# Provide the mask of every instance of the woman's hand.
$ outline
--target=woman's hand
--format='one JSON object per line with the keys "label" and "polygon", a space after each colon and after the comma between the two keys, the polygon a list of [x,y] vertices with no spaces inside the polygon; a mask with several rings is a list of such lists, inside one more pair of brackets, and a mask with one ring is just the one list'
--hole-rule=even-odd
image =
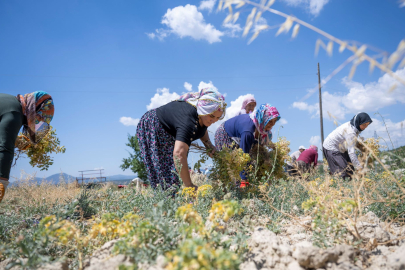
{"label": "woman's hand", "polygon": [[215,147],[210,140],[208,133],[208,131],[207,130],[205,134],[201,139],[201,140],[206,148],[207,150],[208,155],[212,158],[213,157],[215,152],[216,152],[216,148]]}
{"label": "woman's hand", "polygon": [[20,135],[16,138],[15,147],[22,151],[26,150],[31,146],[29,140],[26,136],[22,135]]}
{"label": "woman's hand", "polygon": [[210,142],[212,141],[210,141],[206,144],[205,145],[205,146],[208,154],[212,159],[214,155],[216,151],[216,150],[215,146]]}

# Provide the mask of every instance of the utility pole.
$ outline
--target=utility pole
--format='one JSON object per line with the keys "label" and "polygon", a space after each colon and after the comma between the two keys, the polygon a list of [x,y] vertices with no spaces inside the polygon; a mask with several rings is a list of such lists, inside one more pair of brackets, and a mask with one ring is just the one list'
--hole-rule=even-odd
{"label": "utility pole", "polygon": [[[320,118],[320,124],[321,134],[322,148],[323,146],[324,140],[323,123],[323,117],[322,104],[321,87],[320,70],[320,66],[318,61],[318,74],[317,72],[318,77],[319,95],[319,100]],[[323,158],[325,158],[324,155]],[[323,151],[322,152],[323,154]]]}

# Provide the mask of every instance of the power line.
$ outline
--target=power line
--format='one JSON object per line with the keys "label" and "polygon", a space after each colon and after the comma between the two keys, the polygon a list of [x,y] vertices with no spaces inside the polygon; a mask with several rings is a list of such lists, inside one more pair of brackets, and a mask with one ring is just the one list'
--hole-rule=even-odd
{"label": "power line", "polygon": [[289,77],[308,76],[313,74],[291,74],[269,75],[245,76],[209,76],[187,77],[117,77],[95,76],[77,76],[55,75],[30,75],[22,74],[24,75],[8,74],[0,74],[0,77],[23,77],[46,78],[54,78],[77,79],[101,79],[124,80],[154,80],[163,79],[161,80],[170,79],[200,79],[204,78],[217,79],[232,79],[241,78],[245,79],[254,78],[261,78],[284,77]]}
{"label": "power line", "polygon": [[[278,88],[256,89],[231,89],[225,90],[221,89],[220,91],[223,93],[240,92],[262,92],[273,91],[284,90],[282,91],[294,90],[307,89],[311,87],[313,86],[309,87],[294,87]],[[61,90],[50,91],[51,95],[53,93],[67,93],[65,92],[72,93],[119,93],[134,94],[147,93],[151,93],[151,91],[99,91],[73,90],[59,91]],[[5,92],[30,92],[39,91],[37,90],[6,90],[2,89],[0,91]],[[190,91],[193,92],[195,91]],[[155,93],[157,92],[152,92]]]}

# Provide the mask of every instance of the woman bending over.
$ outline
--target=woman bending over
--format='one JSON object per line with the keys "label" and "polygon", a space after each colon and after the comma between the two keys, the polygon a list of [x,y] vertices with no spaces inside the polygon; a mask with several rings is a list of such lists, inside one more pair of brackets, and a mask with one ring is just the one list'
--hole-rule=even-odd
{"label": "woman bending over", "polygon": [[174,171],[177,167],[184,185],[187,187],[196,187],[192,184],[188,166],[187,158],[190,145],[193,141],[200,139],[208,150],[215,151],[215,147],[211,143],[207,130],[208,127],[224,117],[226,105],[224,97],[219,92],[212,88],[206,88],[197,93],[189,93],[182,96],[178,99],[160,107],[149,111],[143,115],[137,127],[137,136],[141,152],[141,156],[145,164],[151,187],[156,188],[158,184],[164,189],[174,186],[180,186],[180,182],[178,177]]}

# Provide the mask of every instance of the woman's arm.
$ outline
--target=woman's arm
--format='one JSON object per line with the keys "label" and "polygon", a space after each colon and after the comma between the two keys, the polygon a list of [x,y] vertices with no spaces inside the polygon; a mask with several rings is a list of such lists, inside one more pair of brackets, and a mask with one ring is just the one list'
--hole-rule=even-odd
{"label": "woman's arm", "polygon": [[312,167],[316,167],[317,165],[318,157],[318,153],[316,153],[314,159],[314,166]]}
{"label": "woman's arm", "polygon": [[208,130],[207,130],[203,137],[200,139],[208,151],[208,155],[212,158],[214,153],[215,153],[216,149],[215,147],[210,140],[208,132]]}
{"label": "woman's arm", "polygon": [[[195,187],[191,181],[190,172],[189,174],[188,168],[187,155],[189,148],[189,146],[185,143],[177,140],[176,139],[173,153],[173,157],[174,163],[176,167],[177,173],[178,171],[183,182],[186,187]],[[181,169],[180,171],[180,167],[181,165]]]}
{"label": "woman's arm", "polygon": [[359,161],[355,152],[355,148],[357,137],[353,134],[352,134],[349,133],[344,135],[346,140],[348,152],[350,159],[352,163],[357,170],[362,169],[362,167]]}

